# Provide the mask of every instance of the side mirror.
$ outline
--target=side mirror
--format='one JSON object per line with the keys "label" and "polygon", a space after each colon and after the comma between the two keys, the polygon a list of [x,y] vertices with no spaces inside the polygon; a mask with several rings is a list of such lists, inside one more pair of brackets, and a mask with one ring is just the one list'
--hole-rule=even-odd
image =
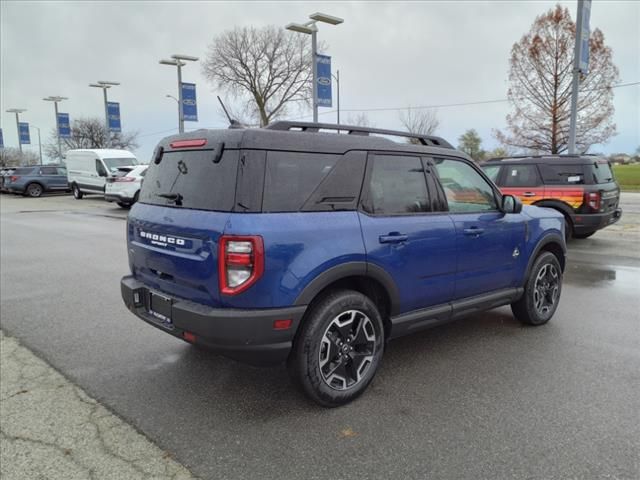
{"label": "side mirror", "polygon": [[520,213],[522,210],[522,203],[520,199],[512,195],[503,195],[502,200],[502,204],[501,208],[504,213]]}

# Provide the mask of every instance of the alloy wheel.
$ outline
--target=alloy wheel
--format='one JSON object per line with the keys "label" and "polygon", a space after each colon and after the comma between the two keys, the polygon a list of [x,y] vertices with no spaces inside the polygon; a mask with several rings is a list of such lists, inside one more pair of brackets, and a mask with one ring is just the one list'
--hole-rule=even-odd
{"label": "alloy wheel", "polygon": [[533,294],[534,305],[538,314],[545,316],[551,311],[558,299],[560,277],[556,268],[553,264],[545,264],[540,270],[536,278]]}
{"label": "alloy wheel", "polygon": [[322,337],[319,353],[319,363],[322,379],[328,386],[336,390],[346,390],[358,384],[365,376],[367,372],[371,367],[376,350],[376,332],[372,321],[367,315],[358,310],[348,310],[333,318]]}

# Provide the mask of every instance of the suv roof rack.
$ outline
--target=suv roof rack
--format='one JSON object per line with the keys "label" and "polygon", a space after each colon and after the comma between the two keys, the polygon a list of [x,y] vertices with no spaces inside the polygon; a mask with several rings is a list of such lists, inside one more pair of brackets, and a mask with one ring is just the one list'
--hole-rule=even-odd
{"label": "suv roof rack", "polygon": [[489,158],[484,162],[507,160],[515,159],[538,158],[561,157],[566,158],[577,158],[587,156],[600,156],[597,154],[590,154],[584,153],[586,154],[542,154],[520,155],[515,155]]}
{"label": "suv roof rack", "polygon": [[368,136],[372,134],[395,136],[415,139],[419,140],[422,145],[439,147],[444,148],[455,149],[450,143],[440,137],[428,135],[424,135],[407,132],[366,127],[308,122],[282,121],[278,121],[263,127],[267,129],[285,131],[301,131],[311,133],[316,133],[321,130],[335,130],[336,132],[345,131],[350,135],[355,135]]}

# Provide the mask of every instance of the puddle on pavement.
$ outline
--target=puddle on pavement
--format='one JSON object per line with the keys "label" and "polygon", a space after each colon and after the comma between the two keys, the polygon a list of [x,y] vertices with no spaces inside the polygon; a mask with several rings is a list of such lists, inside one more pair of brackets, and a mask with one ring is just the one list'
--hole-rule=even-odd
{"label": "puddle on pavement", "polygon": [[613,288],[623,290],[632,290],[637,291],[640,284],[640,269],[632,267],[611,266],[580,263],[570,263],[565,271],[564,280],[565,284],[574,285],[584,287]]}

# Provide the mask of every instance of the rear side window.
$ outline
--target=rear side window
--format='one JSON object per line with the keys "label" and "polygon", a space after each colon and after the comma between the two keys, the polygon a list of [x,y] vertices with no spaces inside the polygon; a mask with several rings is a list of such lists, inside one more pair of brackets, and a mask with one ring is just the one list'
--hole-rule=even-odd
{"label": "rear side window", "polygon": [[228,212],[233,210],[234,205],[238,158],[238,150],[225,150],[218,163],[214,163],[215,155],[215,150],[164,152],[158,165],[152,162],[148,169],[140,193],[140,199],[142,203],[183,208]]}
{"label": "rear side window", "polygon": [[67,176],[67,172],[66,168],[58,167],[56,170],[58,175]]}
{"label": "rear side window", "polygon": [[56,167],[42,167],[40,171],[41,175],[56,175],[59,173],[58,172]]}
{"label": "rear side window", "polygon": [[589,166],[586,168],[590,169],[594,184],[599,184],[612,182],[614,180],[614,176],[612,170],[607,162],[597,162]]}
{"label": "rear side window", "polygon": [[35,169],[36,168],[31,167],[29,168],[18,168],[13,171],[13,174],[17,176],[20,175],[29,175],[33,173]]}
{"label": "rear side window", "polygon": [[504,176],[503,187],[534,187],[540,185],[540,180],[536,165],[505,165],[506,174]]}
{"label": "rear side window", "polygon": [[417,213],[430,211],[424,169],[420,157],[385,155],[377,155],[373,157],[374,161],[369,183],[369,195],[365,207],[366,211],[373,214],[386,215]]}
{"label": "rear side window", "polygon": [[545,184],[585,184],[583,164],[568,165],[543,163],[542,163],[539,166]]}
{"label": "rear side window", "polygon": [[298,212],[341,157],[341,155],[287,152],[272,152],[267,153],[262,211],[267,212]]}

